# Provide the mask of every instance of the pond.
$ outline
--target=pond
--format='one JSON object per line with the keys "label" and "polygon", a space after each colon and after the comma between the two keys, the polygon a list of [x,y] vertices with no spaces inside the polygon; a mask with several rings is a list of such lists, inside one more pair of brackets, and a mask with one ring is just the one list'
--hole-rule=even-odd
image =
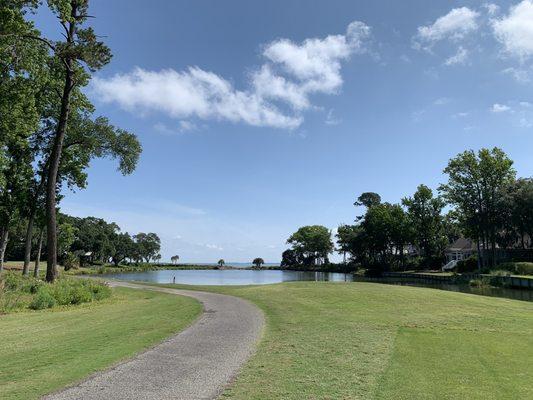
{"label": "pond", "polygon": [[269,284],[293,281],[353,281],[353,275],[349,274],[339,273],[310,272],[273,270],[164,270],[110,274],[106,274],[106,277],[123,280],[151,282],[158,283],[173,283],[175,277],[175,283],[194,285],[246,285]]}
{"label": "pond", "polygon": [[[270,284],[294,281],[321,281],[344,282],[353,282],[355,277],[351,274],[302,271],[267,270],[250,270],[228,269],[226,270],[161,270],[141,272],[132,272],[112,274],[105,274],[108,278],[131,281],[138,281],[160,283],[174,283],[193,285],[253,285]],[[527,301],[533,301],[533,290],[515,289],[510,288],[472,287],[468,285],[451,284],[447,283],[427,283],[398,281],[391,278],[371,278],[356,277],[355,280],[360,281],[432,288],[450,291]]]}
{"label": "pond", "polygon": [[533,301],[533,290],[503,287],[476,287],[465,284],[454,284],[443,282],[434,283],[412,282],[408,282],[391,278],[370,278],[358,277],[354,280],[359,281],[386,284],[431,288],[449,291],[495,297],[506,298],[525,301]]}

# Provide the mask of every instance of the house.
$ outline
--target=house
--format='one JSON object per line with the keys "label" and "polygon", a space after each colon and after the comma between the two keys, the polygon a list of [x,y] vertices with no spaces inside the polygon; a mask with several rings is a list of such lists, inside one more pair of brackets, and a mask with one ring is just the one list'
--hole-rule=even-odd
{"label": "house", "polygon": [[476,243],[469,239],[465,238],[459,238],[445,249],[446,262],[449,263],[452,261],[457,261],[464,260],[468,258],[472,255],[477,253],[477,247]]}

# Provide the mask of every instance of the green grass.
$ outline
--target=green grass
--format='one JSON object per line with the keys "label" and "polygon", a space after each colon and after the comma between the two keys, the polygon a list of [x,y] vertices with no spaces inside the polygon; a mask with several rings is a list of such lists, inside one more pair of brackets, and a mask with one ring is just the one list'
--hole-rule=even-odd
{"label": "green grass", "polygon": [[210,290],[239,296],[250,300],[264,310],[267,320],[267,327],[256,354],[246,365],[234,383],[224,394],[224,398],[246,400],[349,399],[533,399],[533,303],[449,292],[432,289],[363,283],[298,282],[263,286],[237,287],[196,287],[201,290]]}
{"label": "green grass", "polygon": [[153,292],[119,288],[113,290],[113,297],[99,302],[53,310],[18,313],[0,316],[0,331],[2,336],[0,350],[0,399],[36,399],[45,394],[75,382],[94,372],[109,366],[161,341],[172,334],[183,329],[195,320],[202,310],[200,304],[191,298]]}

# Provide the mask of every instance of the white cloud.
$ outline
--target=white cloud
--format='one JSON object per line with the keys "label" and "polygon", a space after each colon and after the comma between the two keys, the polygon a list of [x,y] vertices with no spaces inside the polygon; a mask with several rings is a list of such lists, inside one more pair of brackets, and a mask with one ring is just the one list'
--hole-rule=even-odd
{"label": "white cloud", "polygon": [[492,16],[499,12],[500,8],[499,6],[493,3],[485,3],[481,6],[486,9],[487,13],[491,16]]}
{"label": "white cloud", "polygon": [[219,251],[223,251],[224,249],[224,248],[215,244],[205,244],[205,246],[206,248]]}
{"label": "white cloud", "polygon": [[[144,113],[157,110],[179,120],[182,130],[188,130],[183,118],[213,119],[258,126],[293,129],[301,125],[303,121],[302,111],[311,108],[310,96],[317,93],[336,94],[342,85],[341,64],[352,55],[365,52],[364,42],[370,37],[370,27],[356,20],[348,26],[345,34],[309,39],[299,44],[287,39],[280,39],[267,44],[262,51],[266,62],[251,75],[250,87],[245,90],[238,90],[227,80],[212,72],[206,71],[198,67],[190,67],[184,71],[169,69],[153,72],[138,67],[128,74],[117,74],[109,78],[94,78],[92,88],[102,101],[116,103],[128,111]],[[287,104],[291,110],[284,109]]]}
{"label": "white cloud", "polygon": [[477,20],[479,13],[466,7],[462,7],[453,9],[447,14],[437,19],[433,24],[419,27],[418,32],[414,39],[415,43],[415,47],[430,49],[433,44],[444,39],[457,40],[464,38],[468,34],[478,29],[478,25]]}
{"label": "white cloud", "polygon": [[496,113],[500,113],[507,112],[511,111],[511,107],[509,107],[509,106],[497,103],[494,103],[490,109],[491,112]]}
{"label": "white cloud", "polygon": [[468,50],[461,46],[458,49],[456,54],[450,57],[445,61],[445,65],[450,66],[456,65],[465,64],[468,58],[469,54]]}
{"label": "white cloud", "polygon": [[518,58],[523,61],[533,55],[533,0],[523,0],[523,1],[511,7],[508,14],[499,19],[492,20],[492,25],[496,39],[504,46],[505,52]]}

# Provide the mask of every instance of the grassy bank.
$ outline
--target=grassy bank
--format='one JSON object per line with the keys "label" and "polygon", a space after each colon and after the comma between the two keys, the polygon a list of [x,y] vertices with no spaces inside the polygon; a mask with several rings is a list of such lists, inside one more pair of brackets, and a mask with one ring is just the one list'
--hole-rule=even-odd
{"label": "grassy bank", "polygon": [[99,302],[54,310],[22,312],[0,316],[0,330],[2,334],[2,346],[0,346],[0,398],[4,400],[18,399],[22,400],[33,399],[82,379],[91,373],[113,364],[161,341],[172,334],[181,330],[191,323],[201,312],[201,305],[193,299],[172,295],[152,292],[118,288],[113,290],[113,297]]}
{"label": "grassy bank", "polygon": [[533,399],[533,303],[448,292],[431,289],[362,283],[299,282],[254,287],[220,287],[208,289],[249,299],[265,311],[268,326],[257,353],[245,367],[235,382],[224,394],[224,398],[245,400],[258,399],[462,399]]}

